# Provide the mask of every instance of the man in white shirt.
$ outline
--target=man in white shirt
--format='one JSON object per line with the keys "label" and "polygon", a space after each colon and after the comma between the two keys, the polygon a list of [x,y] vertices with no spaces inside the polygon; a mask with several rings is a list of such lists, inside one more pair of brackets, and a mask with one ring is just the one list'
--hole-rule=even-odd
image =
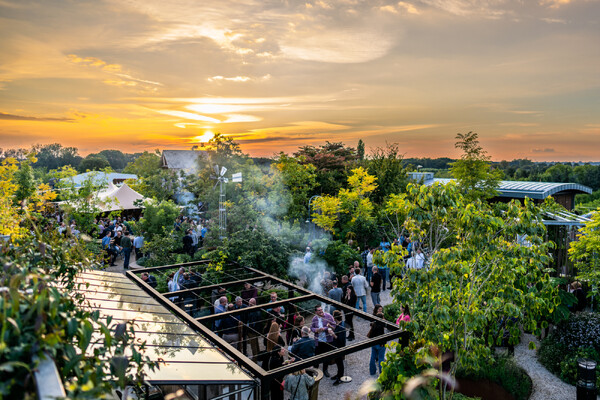
{"label": "man in white shirt", "polygon": [[304,256],[304,263],[307,264],[309,263],[312,256],[311,250],[310,247],[307,247],[306,250],[306,252]]}
{"label": "man in white shirt", "polygon": [[360,268],[355,268],[355,275],[352,279],[351,282],[356,294],[357,298],[356,308],[360,309],[359,305],[361,300],[363,304],[363,311],[367,312],[366,296],[369,286],[364,276],[360,274]]}

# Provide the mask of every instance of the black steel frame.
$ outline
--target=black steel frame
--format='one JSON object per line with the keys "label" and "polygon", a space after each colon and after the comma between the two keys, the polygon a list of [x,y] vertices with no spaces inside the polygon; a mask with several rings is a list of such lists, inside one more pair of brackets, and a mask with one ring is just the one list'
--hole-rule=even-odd
{"label": "black steel frame", "polygon": [[[187,323],[195,330],[203,335],[261,382],[260,396],[265,400],[269,395],[269,384],[274,379],[280,378],[288,374],[314,365],[332,360],[392,340],[400,338],[403,332],[393,323],[318,294],[274,276],[249,267],[244,268],[258,275],[256,278],[190,289],[162,294],[144,282],[137,274],[144,272],[151,272],[169,269],[207,264],[204,262],[189,263],[147,268],[126,271],[126,275],[162,304]],[[242,353],[225,341],[201,322],[207,322],[227,316],[247,312],[251,308],[262,309],[280,305],[284,306],[290,303],[315,299],[347,312],[351,312],[363,319],[372,322],[379,321],[390,331],[381,336],[356,343],[306,359],[297,361],[269,371],[265,370]],[[227,287],[250,281],[254,282],[268,280],[274,281],[288,288],[290,292],[295,291],[302,294],[301,296],[223,313],[196,318],[192,317],[166,297],[179,293],[204,290],[209,287]],[[236,262],[229,265],[239,266]]]}

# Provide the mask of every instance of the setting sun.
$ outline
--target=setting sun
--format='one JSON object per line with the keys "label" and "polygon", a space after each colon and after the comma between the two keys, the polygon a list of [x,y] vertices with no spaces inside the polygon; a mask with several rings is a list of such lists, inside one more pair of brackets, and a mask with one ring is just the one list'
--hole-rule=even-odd
{"label": "setting sun", "polygon": [[205,131],[203,135],[197,136],[192,138],[190,141],[194,143],[198,142],[201,143],[207,143],[210,139],[214,137],[214,133],[212,131],[208,130],[206,131]]}

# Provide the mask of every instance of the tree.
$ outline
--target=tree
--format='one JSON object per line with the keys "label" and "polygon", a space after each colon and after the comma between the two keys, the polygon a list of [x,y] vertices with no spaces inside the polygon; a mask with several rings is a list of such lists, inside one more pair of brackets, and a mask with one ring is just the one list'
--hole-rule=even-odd
{"label": "tree", "polygon": [[15,176],[18,171],[18,163],[16,159],[12,158],[6,158],[0,165],[0,234],[5,235],[10,235],[14,237],[19,237],[24,234],[25,230],[20,224],[20,220],[18,211],[13,204],[15,194],[19,186],[15,181]]}
{"label": "tree", "polygon": [[587,294],[590,296],[598,293],[598,282],[600,282],[600,211],[596,211],[592,216],[590,221],[585,224],[580,230],[578,240],[571,242],[568,252],[571,259],[577,269],[577,279],[583,281],[590,282],[592,290]]}
{"label": "tree", "polygon": [[377,148],[370,157],[367,162],[367,167],[370,174],[376,176],[378,184],[371,197],[374,202],[378,204],[382,204],[386,198],[392,194],[397,194],[402,192],[406,186],[407,182],[407,172],[403,164],[403,159],[397,143],[392,144],[386,144],[386,148]]}
{"label": "tree", "polygon": [[340,190],[337,196],[333,196],[327,195],[316,198],[314,202],[314,213],[312,214],[313,222],[318,226],[335,235],[339,229],[349,231],[353,230],[353,225],[359,220],[364,222],[368,222],[374,220],[373,213],[374,207],[369,198],[370,194],[377,188],[376,182],[377,178],[371,175],[363,168],[359,167],[352,170],[351,174],[347,179],[349,188]]}
{"label": "tree", "polygon": [[15,181],[17,185],[17,189],[14,194],[14,201],[19,205],[34,195],[36,188],[34,179],[33,168],[31,167],[31,163],[36,161],[34,155],[30,153],[27,158],[20,163],[20,168],[15,174]]}
{"label": "tree", "polygon": [[310,196],[316,185],[316,167],[311,164],[303,164],[304,159],[302,157],[298,158],[292,158],[281,152],[275,161],[274,167],[281,175],[282,183],[290,194],[289,205],[286,216],[290,220],[304,221],[308,216],[308,210],[307,208]]}
{"label": "tree", "polygon": [[[403,279],[395,279],[394,304],[409,304],[412,312],[411,322],[407,326],[413,336],[412,340],[426,347],[434,344],[442,352],[453,352],[452,375],[459,366],[469,369],[476,369],[492,356],[492,347],[499,344],[504,334],[508,334],[510,343],[519,342],[520,326],[529,331],[537,332],[546,327],[545,317],[553,313],[561,300],[546,271],[550,259],[549,250],[552,244],[544,242],[545,231],[540,210],[527,198],[523,204],[515,202],[491,206],[479,199],[469,199],[456,187],[450,185],[436,189],[426,194],[411,187],[402,202],[394,203],[392,198],[387,205],[388,211],[396,209],[398,215],[406,215],[404,226],[413,237],[426,237],[427,225],[433,225],[443,236],[445,229],[452,236],[449,242],[436,248],[423,249],[431,254],[428,268],[405,270],[400,249],[395,246],[385,254],[377,252],[374,263],[390,265],[392,272],[399,276],[404,271]],[[397,361],[388,360],[379,381],[387,390],[393,390],[394,380],[385,379],[396,367]],[[452,204],[456,206],[449,214],[442,210]],[[440,397],[445,398],[445,386],[440,384]],[[396,342],[391,345],[399,354],[401,350]],[[436,195],[444,191],[444,198],[438,199]],[[429,240],[433,244],[445,240]],[[525,236],[528,241],[517,240]],[[438,204],[432,207],[426,203]]]}
{"label": "tree", "polygon": [[171,170],[161,168],[161,161],[159,149],[152,153],[146,151],[133,161],[128,164],[123,170],[124,173],[135,174],[138,176],[138,180],[130,180],[127,182],[131,188],[144,196],[148,198],[153,198],[159,201],[166,200],[174,200],[176,192],[180,189],[181,183],[179,178],[176,173]]}
{"label": "tree", "polygon": [[161,161],[160,152],[158,149],[153,153],[146,151],[138,157],[133,161],[128,163],[123,169],[123,173],[136,174],[140,178],[146,178],[150,177],[154,175],[160,170],[161,166]]}
{"label": "tree", "polygon": [[94,171],[99,171],[106,168],[109,168],[110,166],[109,162],[102,156],[98,155],[90,154],[83,159],[79,165],[79,172]]}
{"label": "tree", "polygon": [[465,134],[458,133],[456,137],[457,141],[455,147],[460,149],[464,152],[460,159],[450,165],[452,174],[467,197],[472,198],[491,198],[498,194],[496,190],[503,173],[499,170],[492,170],[489,162],[490,158],[479,144],[478,134],[473,132],[469,132]]}
{"label": "tree", "polygon": [[129,156],[125,154],[119,150],[103,150],[96,154],[106,159],[113,170],[120,171],[125,168],[128,163]]}
{"label": "tree", "polygon": [[571,175],[573,171],[572,167],[570,165],[560,164],[555,164],[547,169],[542,175],[542,180],[548,182],[553,182],[566,183],[571,181]]}
{"label": "tree", "polygon": [[66,165],[70,165],[77,168],[82,159],[82,157],[78,155],[78,149],[74,147],[64,147],[58,143],[43,145],[39,144],[32,146],[31,152],[36,154],[37,161],[33,166],[37,168],[42,168],[48,170],[57,169]]}
{"label": "tree", "polygon": [[143,234],[146,241],[152,241],[156,235],[157,236],[169,235],[174,228],[174,222],[180,212],[179,207],[174,203],[170,201],[145,201],[144,204],[145,207],[144,214],[135,224],[135,229],[139,229]]}
{"label": "tree", "polygon": [[338,192],[346,178],[346,170],[353,165],[357,158],[356,149],[344,146],[341,142],[336,143],[326,142],[326,144],[316,147],[311,145],[302,147],[293,155],[297,157],[304,156],[302,163],[315,165],[316,173],[317,188],[321,193],[333,195]]}
{"label": "tree", "polygon": [[78,227],[82,232],[93,234],[97,227],[95,220],[97,215],[101,212],[100,205],[100,201],[97,195],[99,191],[105,187],[105,184],[100,182],[96,177],[97,173],[92,173],[79,185],[75,185],[74,181],[70,179],[65,179],[77,175],[77,171],[68,165],[57,170],[50,171],[49,175],[55,179],[61,202],[61,207],[66,221],[75,220]]}
{"label": "tree", "polygon": [[[58,234],[51,220],[45,220],[37,216],[38,205],[48,198],[43,192],[50,192],[42,186],[27,191],[31,195],[23,199],[27,206],[17,208],[14,200],[19,188],[19,166],[15,159],[5,159],[0,168],[0,233],[10,235],[11,246],[2,246],[0,256],[3,272],[0,276],[0,287],[6,288],[0,298],[0,324],[2,331],[0,338],[0,398],[36,398],[33,371],[39,367],[39,359],[48,355],[54,360],[65,387],[67,398],[95,399],[110,396],[115,388],[123,389],[127,383],[142,386],[145,368],[154,369],[156,365],[143,355],[143,347],[136,340],[132,325],[114,323],[100,316],[99,311],[92,311],[80,292],[84,285],[74,279],[85,268],[98,269],[99,265],[76,238]],[[29,168],[29,163],[21,163],[21,168]],[[35,162],[35,158],[29,154],[28,161]]]}
{"label": "tree", "polygon": [[420,243],[423,248],[428,250],[429,255],[434,254],[443,247],[447,247],[454,243],[457,234],[455,222],[459,216],[460,210],[465,207],[464,198],[460,193],[456,184],[450,183],[446,185],[435,184],[431,186],[408,184],[406,194],[392,194],[384,206],[384,213],[395,237],[399,237],[404,233],[409,233],[412,240]]}
{"label": "tree", "polygon": [[357,145],[357,159],[360,161],[364,160],[365,156],[365,146],[363,141],[361,140],[363,139],[359,139],[359,141]]}

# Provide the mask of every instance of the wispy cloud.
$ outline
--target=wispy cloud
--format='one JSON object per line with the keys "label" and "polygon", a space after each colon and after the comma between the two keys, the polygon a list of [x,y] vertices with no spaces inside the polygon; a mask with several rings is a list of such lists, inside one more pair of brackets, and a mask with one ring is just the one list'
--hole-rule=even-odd
{"label": "wispy cloud", "polygon": [[137,87],[139,84],[157,86],[163,86],[161,83],[134,77],[129,74],[123,72],[123,68],[122,65],[114,63],[109,63],[101,59],[94,57],[81,57],[74,54],[69,54],[67,57],[70,62],[78,65],[97,68],[114,77],[106,79],[102,79],[102,82],[110,86],[125,87]]}
{"label": "wispy cloud", "polygon": [[553,148],[534,148],[533,150],[532,148],[532,153],[555,153],[555,149]]}
{"label": "wispy cloud", "polygon": [[230,82],[238,82],[261,81],[265,81],[270,79],[271,78],[271,74],[267,74],[263,76],[258,78],[253,78],[248,76],[244,76],[226,77],[219,75],[207,78],[208,81],[213,83],[216,82],[221,82],[225,81]]}
{"label": "wispy cloud", "polygon": [[547,5],[551,8],[552,8],[556,9],[574,2],[574,0],[541,0],[540,3],[542,5]]}
{"label": "wispy cloud", "polygon": [[65,118],[43,117],[36,117],[17,115],[0,112],[0,120],[26,121],[33,121],[46,122],[50,121],[59,122],[72,122],[75,120],[71,118]]}

